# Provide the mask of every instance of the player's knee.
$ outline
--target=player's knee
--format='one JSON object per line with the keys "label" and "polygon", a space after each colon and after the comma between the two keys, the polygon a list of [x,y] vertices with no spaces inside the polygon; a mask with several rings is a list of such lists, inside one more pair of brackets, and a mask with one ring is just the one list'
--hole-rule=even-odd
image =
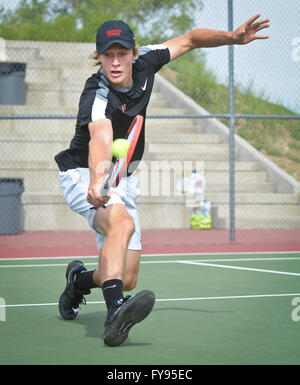
{"label": "player's knee", "polygon": [[130,238],[133,234],[135,230],[135,225],[133,219],[130,217],[126,218],[124,218],[121,223],[120,226],[119,230],[121,230],[121,231],[126,238]]}
{"label": "player's knee", "polygon": [[139,269],[136,267],[126,272],[125,276],[123,278],[123,287],[124,291],[130,291],[134,289],[136,287],[138,279],[138,273]]}
{"label": "player's knee", "polygon": [[137,282],[137,278],[136,277],[132,277],[129,279],[127,279],[123,281],[123,290],[125,291],[129,291],[133,290],[136,286]]}

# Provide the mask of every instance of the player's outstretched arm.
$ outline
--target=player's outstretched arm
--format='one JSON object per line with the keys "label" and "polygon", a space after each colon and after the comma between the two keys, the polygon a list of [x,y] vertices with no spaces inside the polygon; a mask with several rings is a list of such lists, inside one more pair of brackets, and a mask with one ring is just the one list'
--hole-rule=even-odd
{"label": "player's outstretched arm", "polygon": [[104,180],[105,174],[108,173],[112,157],[111,148],[112,138],[113,138],[111,121],[107,119],[102,119],[89,123],[90,140],[89,147],[89,158],[90,180],[90,184],[88,190],[87,201],[95,207],[101,207],[106,203],[110,196],[110,194],[103,198],[99,193]]}
{"label": "player's outstretched arm", "polygon": [[233,38],[234,44],[247,44],[257,39],[267,39],[270,37],[266,35],[257,35],[257,31],[258,32],[263,29],[267,28],[271,25],[268,24],[270,20],[269,19],[257,20],[260,16],[260,14],[257,14],[251,18],[245,23],[238,27],[233,33]]}
{"label": "player's outstretched arm", "polygon": [[263,29],[269,27],[269,19],[257,20],[261,16],[257,14],[239,27],[233,32],[210,29],[205,29],[199,28],[192,30],[185,34],[167,41],[163,43],[169,47],[171,58],[173,60],[194,49],[205,47],[216,47],[224,45],[243,44],[247,44],[256,39],[267,39],[268,36],[257,35],[258,32]]}

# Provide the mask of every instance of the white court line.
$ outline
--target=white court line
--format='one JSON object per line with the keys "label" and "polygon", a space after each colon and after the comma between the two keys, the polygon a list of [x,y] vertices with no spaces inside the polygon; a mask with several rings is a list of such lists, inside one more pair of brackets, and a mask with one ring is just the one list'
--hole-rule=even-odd
{"label": "white court line", "polygon": [[[300,296],[300,293],[280,293],[276,294],[261,294],[230,296],[222,296],[200,297],[174,298],[162,299],[156,299],[156,302],[167,302],[188,301],[192,301],[215,300],[239,299],[265,298],[284,297],[293,297]],[[58,306],[58,303],[38,303],[34,304],[12,304],[0,305],[0,307],[12,308],[23,307],[31,307],[54,306]],[[87,305],[100,304],[105,304],[105,301],[92,301],[87,303]]]}
{"label": "white court line", "polygon": [[[68,265],[67,263],[61,263],[59,264],[27,264],[9,265],[0,265],[0,269],[3,268],[20,268],[31,267],[29,268],[36,267],[64,267]],[[90,265],[98,265],[98,263],[94,262],[96,263],[85,263],[85,266]]]}
{"label": "white court line", "polygon": [[187,264],[197,265],[202,266],[214,267],[232,269],[243,270],[261,272],[286,275],[296,276],[300,276],[300,273],[287,272],[274,270],[259,269],[255,268],[251,268],[235,266],[226,265],[222,265],[207,263],[192,261],[178,261],[178,263]]}
{"label": "white court line", "polygon": [[[8,265],[0,265],[0,269],[3,268],[17,268],[36,267],[64,267],[68,265],[67,263],[61,263],[59,264],[28,264]],[[174,260],[172,261],[141,261],[141,264],[146,263],[144,264],[151,263],[177,263],[178,261],[179,260]],[[97,266],[98,264],[98,262],[87,262],[83,264],[86,266]]]}
{"label": "white court line", "polygon": [[[154,254],[142,254],[141,257],[161,257],[176,256],[174,257],[181,256],[199,256],[212,255],[210,256],[217,255],[271,255],[294,254],[300,254],[300,250],[298,251],[277,251],[271,252],[273,251],[263,252],[210,252],[200,253],[202,252],[196,253],[176,253]],[[0,261],[5,261],[28,260],[47,260],[72,259],[70,260],[77,259],[84,259],[95,258],[99,259],[97,255],[92,255],[88,256],[63,256],[41,257],[26,257],[4,258],[0,258]]]}
{"label": "white court line", "polygon": [[[205,259],[185,260],[188,262],[224,262],[239,261],[237,262],[246,261],[279,261],[296,260],[300,261],[300,257],[273,257],[263,258],[265,257],[259,258],[254,258],[256,257],[252,258],[219,258],[209,259]],[[184,260],[179,259],[181,260],[176,260],[170,261],[172,260],[166,261],[143,261],[140,263],[149,264],[159,262],[180,262]]]}
{"label": "white court line", "polygon": [[298,251],[276,251],[246,252],[209,252],[187,253],[178,253],[156,254],[143,254],[140,256],[145,257],[154,257],[179,256],[204,256],[225,255],[223,256],[230,255],[274,255],[279,254],[277,255],[290,254],[300,254],[300,250]]}
{"label": "white court line", "polygon": [[[185,260],[187,261],[179,260],[168,260],[146,261],[141,261],[141,264],[155,264],[176,263],[184,263],[184,262],[192,264],[199,264],[209,262],[232,262],[255,261],[290,261],[288,260],[300,261],[300,257],[269,257],[267,258],[223,258],[191,260]],[[53,264],[24,264],[0,265],[0,269],[3,268],[14,268],[37,267],[62,267],[67,266],[67,263],[57,263]],[[97,266],[99,262],[85,262],[85,266]],[[216,266],[221,266],[220,264]]]}

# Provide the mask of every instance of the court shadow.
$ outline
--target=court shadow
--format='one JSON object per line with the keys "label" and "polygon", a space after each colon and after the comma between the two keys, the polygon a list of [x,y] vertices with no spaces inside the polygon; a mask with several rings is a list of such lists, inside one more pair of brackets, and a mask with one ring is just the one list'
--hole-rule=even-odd
{"label": "court shadow", "polygon": [[76,323],[84,326],[86,330],[86,336],[88,337],[99,338],[102,336],[104,329],[104,324],[106,317],[106,312],[105,312],[97,311],[99,312],[87,313],[81,312],[76,320]]}
{"label": "court shadow", "polygon": [[[104,325],[106,317],[106,312],[100,312],[86,313],[88,314],[81,313],[76,320],[76,324],[80,324],[84,326],[86,330],[85,337],[97,338],[102,341],[102,337],[104,330]],[[133,346],[143,346],[152,345],[151,343],[143,342],[138,343],[130,340],[130,336],[120,347]]]}

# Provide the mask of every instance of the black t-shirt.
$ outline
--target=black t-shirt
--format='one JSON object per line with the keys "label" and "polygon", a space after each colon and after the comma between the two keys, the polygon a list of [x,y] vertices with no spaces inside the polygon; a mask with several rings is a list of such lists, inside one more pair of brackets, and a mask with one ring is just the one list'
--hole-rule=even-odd
{"label": "black t-shirt", "polygon": [[132,84],[126,89],[118,89],[109,84],[101,70],[94,74],[86,81],[85,86],[80,98],[75,134],[70,144],[69,148],[61,152],[54,157],[61,172],[79,167],[88,168],[88,159],[90,135],[88,125],[91,121],[106,118],[111,120],[113,129],[113,139],[120,138],[124,138],[132,121],[137,114],[144,115],[144,123],[140,137],[131,161],[136,165],[142,157],[144,150],[145,135],[144,131],[145,125],[146,109],[148,105],[152,91],[155,74],[162,66],[169,62],[170,56],[168,47],[164,45],[151,45],[140,48],[140,54],[133,63],[132,80]]}

